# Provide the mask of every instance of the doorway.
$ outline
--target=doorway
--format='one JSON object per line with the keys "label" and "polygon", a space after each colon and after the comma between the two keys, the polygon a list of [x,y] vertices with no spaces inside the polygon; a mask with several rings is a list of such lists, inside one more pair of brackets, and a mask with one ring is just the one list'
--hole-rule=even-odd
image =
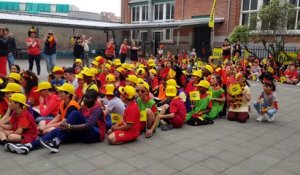
{"label": "doorway", "polygon": [[163,33],[162,31],[157,31],[155,32],[154,33],[154,54],[157,55],[157,51],[159,47],[159,43],[160,43],[162,39]]}
{"label": "doorway", "polygon": [[211,33],[211,28],[210,28],[207,26],[200,26],[194,28],[194,47],[196,50],[198,58],[199,56],[202,60],[203,61],[207,61],[207,59],[211,54],[211,50],[212,50],[210,45]]}

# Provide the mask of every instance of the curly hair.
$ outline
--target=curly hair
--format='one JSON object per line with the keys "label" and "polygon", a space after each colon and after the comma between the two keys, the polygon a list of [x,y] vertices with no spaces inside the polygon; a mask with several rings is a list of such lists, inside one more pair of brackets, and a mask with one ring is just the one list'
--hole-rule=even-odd
{"label": "curly hair", "polygon": [[21,76],[25,79],[26,83],[26,84],[25,88],[24,86],[25,94],[30,94],[32,88],[38,85],[38,79],[37,75],[33,72],[29,70],[27,70],[23,72],[22,71]]}

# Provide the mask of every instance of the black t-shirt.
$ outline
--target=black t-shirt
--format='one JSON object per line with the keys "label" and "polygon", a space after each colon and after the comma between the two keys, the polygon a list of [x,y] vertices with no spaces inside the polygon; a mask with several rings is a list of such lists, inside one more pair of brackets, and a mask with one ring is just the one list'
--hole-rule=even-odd
{"label": "black t-shirt", "polygon": [[51,43],[47,40],[46,40],[44,48],[44,53],[48,55],[51,55],[56,53],[56,43],[57,42]]}
{"label": "black t-shirt", "polygon": [[[230,52],[230,48],[226,49],[223,49],[223,53],[222,54],[223,56],[227,56],[231,54]],[[230,45],[227,45],[223,44],[222,47],[227,47]]]}
{"label": "black t-shirt", "polygon": [[82,55],[84,51],[84,48],[77,42],[75,42],[74,49],[73,50],[73,54],[75,58],[81,58]]}

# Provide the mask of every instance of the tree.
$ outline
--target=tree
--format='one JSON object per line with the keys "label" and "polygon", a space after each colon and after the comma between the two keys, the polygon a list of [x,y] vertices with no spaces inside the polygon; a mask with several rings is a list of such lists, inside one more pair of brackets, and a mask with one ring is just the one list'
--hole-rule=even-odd
{"label": "tree", "polygon": [[256,15],[252,15],[250,24],[255,22],[256,26],[256,30],[251,33],[251,40],[257,40],[261,41],[266,51],[276,59],[280,53],[280,52],[284,52],[285,40],[285,36],[287,33],[287,27],[289,22],[293,19],[295,20],[295,6],[288,2],[283,2],[279,0],[271,0],[270,3],[263,5]]}

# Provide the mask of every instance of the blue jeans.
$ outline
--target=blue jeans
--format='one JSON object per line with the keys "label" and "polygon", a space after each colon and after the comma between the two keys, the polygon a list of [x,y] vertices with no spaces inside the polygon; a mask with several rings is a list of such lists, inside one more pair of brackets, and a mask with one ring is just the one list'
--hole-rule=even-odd
{"label": "blue jeans", "polygon": [[[269,107],[262,104],[255,102],[254,101],[253,105],[256,110],[258,113],[259,114],[261,114],[261,109],[262,107],[266,108]],[[277,111],[277,109],[273,108],[268,110],[267,110],[266,114],[270,117],[273,117],[274,115]]]}
{"label": "blue jeans", "polygon": [[56,54],[52,54],[50,55],[44,54],[44,57],[46,61],[46,64],[48,73],[51,73],[54,66],[55,66],[56,60]]}
{"label": "blue jeans", "polygon": [[[86,130],[74,131],[67,131],[61,130],[58,128],[55,129],[43,136],[42,139],[48,141],[48,140],[52,140],[55,138],[59,139],[61,143],[64,142],[78,142],[91,143],[100,142],[100,135],[98,128],[98,127],[95,126]],[[72,125],[76,125],[85,124],[86,122],[86,118],[81,112],[77,111],[73,111],[68,117],[66,122]],[[36,140],[31,143],[33,149],[40,147],[40,143],[39,140]],[[101,133],[101,134],[105,134],[106,133]]]}
{"label": "blue jeans", "polygon": [[8,61],[9,67],[9,71],[10,69],[12,64],[14,64],[14,55],[12,53],[8,53],[7,59]]}

